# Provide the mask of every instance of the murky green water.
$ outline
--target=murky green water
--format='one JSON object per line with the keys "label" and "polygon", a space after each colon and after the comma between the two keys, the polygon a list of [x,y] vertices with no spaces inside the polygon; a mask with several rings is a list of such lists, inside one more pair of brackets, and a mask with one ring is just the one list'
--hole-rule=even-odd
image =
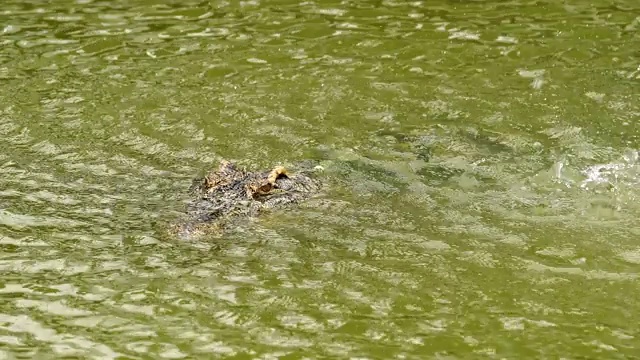
{"label": "murky green water", "polygon": [[[639,358],[640,174],[637,158],[640,110],[640,7],[636,1],[415,1],[231,1],[8,1],[0,9],[0,346],[0,358],[156,359],[161,358],[309,359],[320,358],[397,359],[552,359]],[[159,236],[158,228],[174,219],[182,208],[191,178],[210,168],[222,157],[254,169],[307,159],[324,160],[329,191],[291,212],[275,212],[247,228],[214,240],[185,243]]]}

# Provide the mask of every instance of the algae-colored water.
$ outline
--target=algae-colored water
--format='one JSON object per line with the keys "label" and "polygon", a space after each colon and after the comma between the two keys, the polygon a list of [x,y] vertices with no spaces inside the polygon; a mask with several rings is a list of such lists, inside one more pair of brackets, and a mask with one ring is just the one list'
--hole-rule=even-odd
{"label": "algae-colored water", "polygon": [[[640,111],[640,5],[634,1],[264,1],[8,1],[0,10],[0,359],[223,359],[630,359],[639,357],[640,175],[637,158]],[[328,191],[295,209],[274,212],[225,236],[186,243],[158,235],[182,210],[190,180],[225,158],[255,169],[310,159],[323,161]]]}

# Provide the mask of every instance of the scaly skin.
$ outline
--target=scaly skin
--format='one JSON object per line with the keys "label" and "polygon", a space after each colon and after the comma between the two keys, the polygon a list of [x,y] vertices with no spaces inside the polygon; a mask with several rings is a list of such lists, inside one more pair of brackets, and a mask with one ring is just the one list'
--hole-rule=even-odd
{"label": "scaly skin", "polygon": [[218,169],[208,174],[204,178],[195,179],[190,189],[193,199],[188,203],[186,211],[186,219],[170,227],[170,232],[182,238],[191,238],[203,235],[218,235],[242,221],[247,221],[258,216],[266,210],[280,208],[303,201],[317,193],[321,187],[321,183],[303,172],[291,174],[282,165],[268,171],[249,172],[228,161],[222,161]]}

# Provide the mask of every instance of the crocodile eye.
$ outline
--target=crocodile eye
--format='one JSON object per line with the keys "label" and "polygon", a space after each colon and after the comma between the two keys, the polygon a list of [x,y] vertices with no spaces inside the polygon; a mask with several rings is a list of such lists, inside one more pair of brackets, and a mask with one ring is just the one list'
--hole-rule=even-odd
{"label": "crocodile eye", "polygon": [[264,184],[266,185],[262,185],[259,189],[260,192],[265,193],[266,193],[272,190],[272,185],[270,184]]}

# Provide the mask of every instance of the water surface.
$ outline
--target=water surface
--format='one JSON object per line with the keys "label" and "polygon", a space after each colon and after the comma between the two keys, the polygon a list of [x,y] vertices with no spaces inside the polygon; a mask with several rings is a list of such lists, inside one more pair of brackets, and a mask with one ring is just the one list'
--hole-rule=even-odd
{"label": "water surface", "polygon": [[[401,359],[634,358],[640,343],[637,324],[640,258],[638,136],[640,64],[637,49],[640,6],[634,1],[555,2],[499,1],[302,1],[10,1],[0,9],[0,243],[0,355],[5,358],[177,359],[182,358],[288,359],[317,358]],[[223,237],[186,243],[160,235],[160,229],[182,211],[190,180],[225,158],[254,169],[312,159],[322,161],[329,190],[293,211],[276,212]]]}

